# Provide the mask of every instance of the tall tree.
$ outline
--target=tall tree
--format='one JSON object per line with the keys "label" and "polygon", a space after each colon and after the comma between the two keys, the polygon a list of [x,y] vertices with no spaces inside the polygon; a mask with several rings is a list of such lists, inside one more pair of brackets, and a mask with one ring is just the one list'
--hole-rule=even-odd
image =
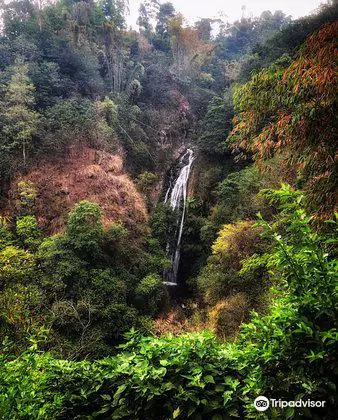
{"label": "tall tree", "polygon": [[125,13],[127,9],[128,4],[128,0],[102,0],[102,9],[106,18],[108,22],[112,23],[116,28],[121,29],[125,28]]}
{"label": "tall tree", "polygon": [[213,49],[211,43],[203,40],[199,37],[199,33],[196,28],[188,27],[184,27],[184,19],[181,14],[177,14],[176,16],[170,19],[168,23],[174,68],[179,76],[189,75],[191,77],[196,77],[207,58],[211,53]]}
{"label": "tall tree", "polygon": [[17,0],[19,1],[0,2],[1,6],[3,25],[3,32],[7,38],[13,39],[25,32],[28,35],[32,33],[39,28],[38,10],[36,6],[33,1],[29,0]]}
{"label": "tall tree", "polygon": [[12,68],[12,76],[5,90],[5,99],[4,122],[3,133],[6,137],[2,147],[9,151],[21,148],[24,167],[26,166],[27,154],[27,150],[31,140],[37,129],[38,115],[33,109],[35,101],[34,98],[34,91],[35,89],[28,76],[28,65],[21,59],[17,59]]}
{"label": "tall tree", "polygon": [[228,88],[224,93],[223,97],[215,95],[210,103],[209,103],[206,114],[202,122],[198,142],[200,148],[204,153],[212,155],[219,154],[223,154],[228,150],[224,146],[224,142],[232,127],[232,120],[234,112],[232,102],[232,91]]}
{"label": "tall tree", "polygon": [[139,15],[137,21],[140,31],[140,33],[144,34],[148,38],[152,30],[152,26],[150,20],[149,12],[146,5],[147,4],[141,3],[139,9]]}
{"label": "tall tree", "polygon": [[110,91],[115,94],[121,93],[123,84],[123,77],[126,52],[124,48],[124,43],[123,30],[125,27],[125,17],[124,17],[127,6],[127,0],[103,0],[102,7],[105,16],[104,29],[104,52],[105,64]]}
{"label": "tall tree", "polygon": [[211,39],[212,25],[215,21],[214,19],[204,18],[201,19],[195,23],[195,28],[196,28],[198,32],[198,36],[200,40],[210,41]]}
{"label": "tall tree", "polygon": [[169,24],[169,20],[175,16],[175,10],[173,5],[169,2],[161,4],[157,15],[157,21],[154,41],[154,47],[162,51],[166,52],[170,51],[170,45]]}

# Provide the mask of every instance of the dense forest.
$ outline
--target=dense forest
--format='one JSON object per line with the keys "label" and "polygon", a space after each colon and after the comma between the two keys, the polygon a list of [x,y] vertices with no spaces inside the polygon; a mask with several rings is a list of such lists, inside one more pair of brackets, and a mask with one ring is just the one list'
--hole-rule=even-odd
{"label": "dense forest", "polygon": [[[266,11],[256,18],[244,15],[237,22],[203,18],[190,25],[171,3],[147,0],[141,3],[136,28],[127,28],[128,2],[124,0],[1,1],[0,44],[0,419],[9,420],[133,419],[137,420],[336,419],[337,347],[337,219],[336,206],[337,144],[336,121],[338,1],[330,0],[309,15],[295,20],[281,11]],[[325,401],[325,405],[272,405],[264,412],[253,405],[257,396],[286,401]]]}

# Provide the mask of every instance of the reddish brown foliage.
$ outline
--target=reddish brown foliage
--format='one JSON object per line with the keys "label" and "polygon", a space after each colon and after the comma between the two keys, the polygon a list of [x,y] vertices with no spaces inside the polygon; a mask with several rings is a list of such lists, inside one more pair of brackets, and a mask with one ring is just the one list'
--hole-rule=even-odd
{"label": "reddish brown foliage", "polygon": [[40,225],[49,233],[55,233],[64,227],[66,215],[74,206],[78,202],[85,199],[99,204],[103,213],[103,222],[106,226],[114,222],[121,220],[128,228],[136,230],[143,226],[147,218],[147,211],[142,197],[137,191],[133,181],[124,173],[122,160],[120,156],[84,147],[80,150],[72,149],[67,157],[62,161],[41,163],[27,175],[16,180],[12,183],[9,213],[15,214],[17,182],[22,181],[32,181],[37,189],[36,211]]}
{"label": "reddish brown foliage", "polygon": [[297,168],[300,179],[308,193],[308,205],[310,210],[322,215],[331,213],[336,204],[336,163],[337,141],[336,125],[337,89],[337,47],[338,21],[324,27],[317,33],[310,36],[299,52],[295,61],[285,70],[275,65],[254,76],[251,81],[237,90],[235,97],[239,114],[234,121],[235,127],[230,136],[235,149],[244,151],[254,155],[259,168],[269,165],[269,158],[282,152],[286,158],[285,167]]}

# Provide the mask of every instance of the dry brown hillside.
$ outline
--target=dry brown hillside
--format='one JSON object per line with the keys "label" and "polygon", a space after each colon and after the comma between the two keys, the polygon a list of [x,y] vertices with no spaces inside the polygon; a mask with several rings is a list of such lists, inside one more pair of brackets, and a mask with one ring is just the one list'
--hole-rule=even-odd
{"label": "dry brown hillside", "polygon": [[34,183],[37,193],[35,211],[38,216],[39,224],[49,233],[54,233],[61,230],[65,223],[65,217],[69,211],[78,201],[85,200],[97,202],[103,211],[103,222],[106,226],[112,222],[121,221],[129,228],[136,229],[147,220],[147,211],[143,198],[136,189],[135,185],[123,168],[123,163],[120,156],[84,147],[80,150],[71,150],[66,158],[61,161],[40,163],[37,167],[26,175],[16,179],[11,186],[9,205],[7,212],[12,214],[17,201],[17,186],[19,181],[30,181]]}

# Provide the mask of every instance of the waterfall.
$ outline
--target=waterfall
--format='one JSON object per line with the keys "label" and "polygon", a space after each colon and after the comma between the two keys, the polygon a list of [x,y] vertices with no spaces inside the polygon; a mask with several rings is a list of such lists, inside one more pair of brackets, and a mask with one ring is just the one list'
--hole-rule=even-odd
{"label": "waterfall", "polygon": [[179,214],[177,221],[177,228],[174,240],[174,245],[171,249],[169,242],[167,245],[167,251],[171,261],[171,267],[164,272],[164,283],[168,285],[175,286],[177,285],[177,276],[180,259],[180,248],[183,230],[186,209],[187,189],[192,164],[195,158],[194,157],[193,150],[187,149],[185,153],[180,158],[178,163],[180,171],[176,180],[173,185],[170,185],[166,193],[164,202],[169,203],[172,210],[178,210]]}

